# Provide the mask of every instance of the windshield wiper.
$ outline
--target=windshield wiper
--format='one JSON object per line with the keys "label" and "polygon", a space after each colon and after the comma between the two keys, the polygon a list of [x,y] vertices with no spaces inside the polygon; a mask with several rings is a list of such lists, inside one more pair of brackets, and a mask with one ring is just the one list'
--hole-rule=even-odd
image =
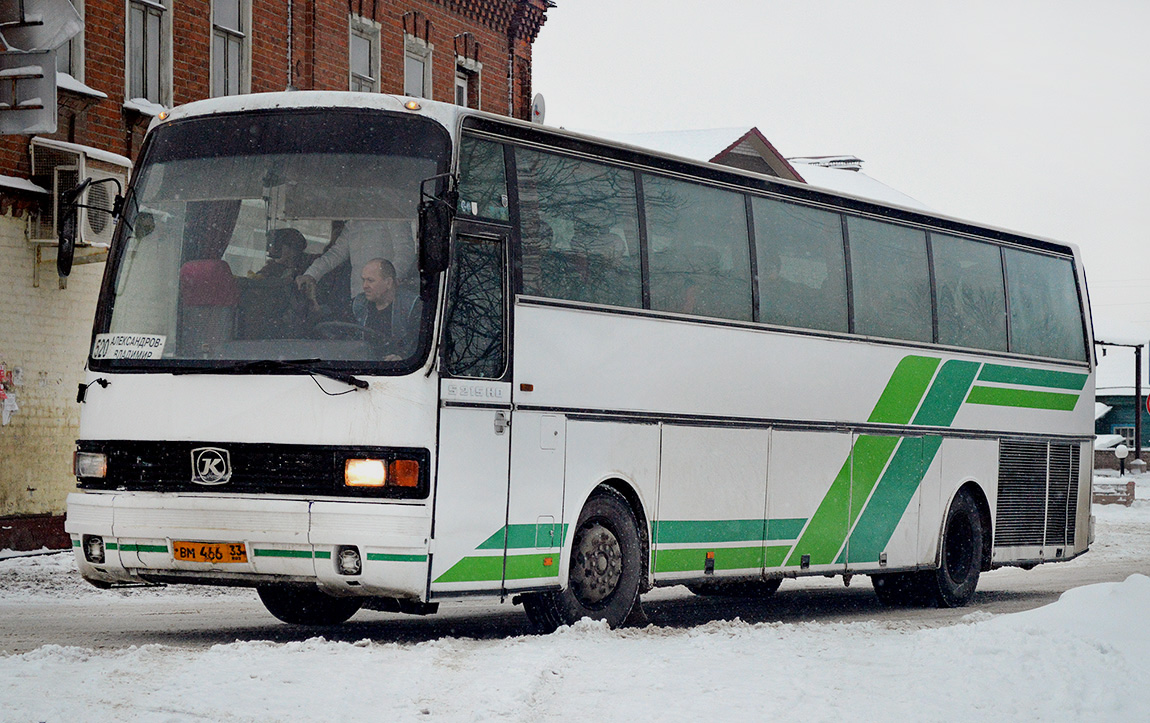
{"label": "windshield wiper", "polygon": [[315,366],[323,360],[316,358],[307,359],[279,360],[257,360],[220,366],[208,367],[186,368],[173,370],[173,374],[189,374],[223,372],[256,372],[286,369],[298,370],[311,375],[318,375],[353,386],[359,389],[368,389],[369,383],[365,380],[357,377],[352,374]]}

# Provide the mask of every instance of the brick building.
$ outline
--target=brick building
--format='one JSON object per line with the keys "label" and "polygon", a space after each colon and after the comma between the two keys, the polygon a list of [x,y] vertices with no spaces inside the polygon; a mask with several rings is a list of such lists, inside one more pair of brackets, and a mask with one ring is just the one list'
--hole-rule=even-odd
{"label": "brick building", "polygon": [[54,203],[58,194],[84,176],[126,178],[151,118],[165,108],[213,96],[286,90],[352,90],[420,96],[526,119],[531,111],[531,47],[545,19],[547,0],[72,0],[84,21],[84,31],[57,50],[58,130],[49,136],[0,136],[0,377],[0,550],[66,545],[61,523],[65,497],[74,486],[70,455],[78,431],[79,407],[75,402],[106,254],[100,244],[110,238],[112,225],[106,214],[90,212],[80,220],[81,235],[90,245],[77,251],[77,262],[66,284],[58,281],[55,269]]}

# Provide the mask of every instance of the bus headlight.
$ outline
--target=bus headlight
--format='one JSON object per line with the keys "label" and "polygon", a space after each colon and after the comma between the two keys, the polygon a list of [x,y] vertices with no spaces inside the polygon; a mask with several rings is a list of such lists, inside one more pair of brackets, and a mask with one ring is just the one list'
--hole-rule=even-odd
{"label": "bus headlight", "polygon": [[420,478],[419,462],[415,460],[401,459],[387,461],[378,459],[346,459],[345,464],[345,485],[352,487],[382,487],[386,485],[401,487],[418,487]]}
{"label": "bus headlight", "polygon": [[387,481],[387,469],[383,460],[375,459],[348,459],[345,463],[345,485],[355,487],[383,487]]}
{"label": "bus headlight", "polygon": [[107,474],[107,457],[104,453],[77,451],[74,454],[74,473],[77,477],[98,478],[104,478]]}

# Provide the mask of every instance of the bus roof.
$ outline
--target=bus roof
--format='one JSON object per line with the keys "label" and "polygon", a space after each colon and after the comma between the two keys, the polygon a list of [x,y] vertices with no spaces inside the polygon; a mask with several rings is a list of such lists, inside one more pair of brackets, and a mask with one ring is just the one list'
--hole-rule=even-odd
{"label": "bus roof", "polygon": [[[499,125],[516,135],[539,134],[574,143],[588,143],[632,154],[651,157],[709,171],[708,175],[753,179],[755,184],[781,187],[809,198],[832,202],[837,199],[886,208],[908,221],[961,228],[966,227],[977,234],[1039,246],[1080,257],[1077,245],[1062,241],[986,224],[897,202],[888,198],[878,199],[823,186],[798,182],[657,150],[647,147],[526,121],[437,101],[376,93],[360,93],[345,91],[285,91],[281,92],[248,94],[207,99],[179,106],[155,118],[149,129],[161,123],[204,115],[285,108],[360,108],[412,113],[431,118],[455,134],[464,118],[475,118],[486,126]],[[416,108],[404,107],[410,102],[417,104]]]}

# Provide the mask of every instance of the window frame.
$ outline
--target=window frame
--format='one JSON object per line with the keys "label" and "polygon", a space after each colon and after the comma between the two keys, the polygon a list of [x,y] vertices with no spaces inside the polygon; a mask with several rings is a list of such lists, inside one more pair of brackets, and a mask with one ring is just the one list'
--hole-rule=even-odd
{"label": "window frame", "polygon": [[[644,301],[642,308],[601,307],[604,312],[663,316],[649,306],[649,260],[646,203],[642,179],[643,174],[667,177],[743,194],[750,201],[760,198],[836,214],[842,227],[848,329],[844,331],[782,326],[757,319],[751,322],[700,316],[691,319],[693,323],[751,328],[776,327],[787,333],[863,341],[878,344],[952,352],[964,350],[981,356],[1035,360],[1081,367],[1089,365],[1093,356],[1087,352],[1085,360],[1029,354],[1014,350],[990,350],[944,344],[938,340],[938,282],[935,275],[933,237],[936,233],[989,245],[998,249],[1002,262],[1007,310],[1007,335],[1013,342],[1014,332],[1011,328],[1010,295],[1005,256],[1011,248],[1068,262],[1073,272],[1082,337],[1087,348],[1092,335],[1085,309],[1085,295],[1079,259],[1072,246],[1024,236],[945,217],[938,218],[910,210],[887,207],[874,202],[840,197],[817,188],[796,187],[779,188],[777,183],[702,164],[691,164],[652,153],[641,153],[634,150],[468,116],[461,125],[466,133],[505,145],[512,237],[512,283],[516,294],[523,294],[520,264],[520,226],[518,188],[514,150],[519,147],[625,168],[636,174]],[[929,304],[929,341],[861,335],[856,328],[855,273],[852,268],[848,216],[924,234]],[[754,216],[747,212],[750,260],[753,274],[762,263],[757,257],[757,232]],[[574,300],[561,300],[524,294],[545,305],[602,306]],[[761,313],[758,304],[754,306],[756,315]]]}
{"label": "window frame", "polygon": [[[348,61],[349,89],[355,92],[367,92],[376,93],[381,91],[381,36],[382,26],[378,23],[355,13],[349,15],[349,38]],[[351,44],[354,37],[364,38],[369,43],[369,72],[374,72],[374,75],[364,76],[353,67],[351,52]],[[356,86],[357,81],[364,85],[368,86],[367,90]]]}
{"label": "window frame", "polygon": [[[172,0],[125,0],[125,24],[124,28],[125,50],[124,57],[125,91],[124,100],[129,101],[141,98],[165,107],[172,107]],[[149,98],[147,94],[148,76],[143,76],[139,81],[143,87],[143,94],[133,94],[136,72],[146,72],[148,50],[146,46],[147,34],[144,41],[145,68],[141,71],[133,66],[132,57],[132,13],[134,6],[145,9],[145,18],[151,10],[160,16],[158,45],[155,72],[157,76],[157,98]]]}
{"label": "window frame", "polygon": [[[434,55],[434,44],[412,35],[404,33],[403,95],[411,97],[423,98],[429,100],[433,99],[432,68],[432,63]],[[411,93],[407,85],[408,71],[408,59],[417,60],[423,64],[422,94]]]}
{"label": "window frame", "polygon": [[[210,80],[210,97],[221,97],[251,93],[251,0],[234,0],[238,5],[239,28],[230,28],[219,24],[216,17],[217,13],[216,0],[212,0],[211,9],[211,33],[209,45]],[[228,63],[228,53],[220,60],[216,47],[218,38],[224,38],[226,46],[237,40],[240,47],[239,58],[238,79],[235,92],[230,92],[229,81],[232,77]],[[218,76],[217,65],[221,61],[220,72],[224,73],[223,79]]]}

